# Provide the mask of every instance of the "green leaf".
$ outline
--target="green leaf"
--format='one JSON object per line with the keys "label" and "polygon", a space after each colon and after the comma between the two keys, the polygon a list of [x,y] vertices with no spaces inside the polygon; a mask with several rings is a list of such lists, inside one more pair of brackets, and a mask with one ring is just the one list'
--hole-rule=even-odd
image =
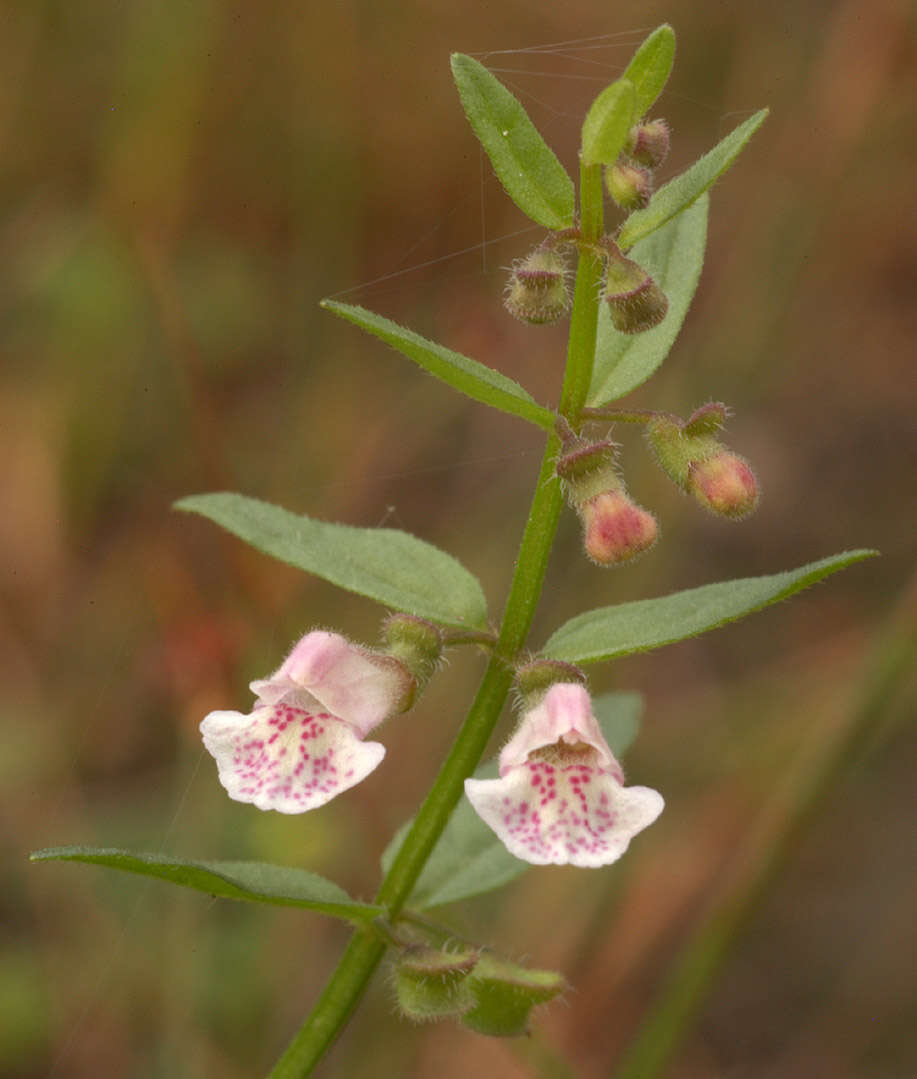
{"label": "green leaf", "polygon": [[624,146],[634,121],[635,113],[635,96],[633,83],[626,79],[621,79],[607,87],[596,98],[588,112],[582,127],[582,160],[585,165],[608,164],[614,163]]}
{"label": "green leaf", "polygon": [[634,113],[635,121],[643,117],[656,100],[666,84],[673,66],[676,43],[674,31],[669,24],[662,24],[642,43],[622,76],[633,84],[636,92]]}
{"label": "green leaf", "polygon": [[539,405],[517,382],[487,366],[428,340],[388,319],[360,307],[325,299],[320,306],[358,326],[397,350],[434,376],[473,399],[529,421],[546,430],[553,430],[556,418],[553,412]]}
{"label": "green leaf", "polygon": [[523,212],[548,229],[563,229],[573,225],[575,198],[573,182],[532,123],[519,101],[481,64],[468,56],[456,53],[451,58],[453,74],[464,109],[474,131],[487,153],[497,175],[509,196]]}
{"label": "green leaf", "polygon": [[619,759],[632,744],[638,734],[644,709],[644,702],[642,694],[635,692],[612,691],[592,698],[592,708],[606,741],[614,754]]}
{"label": "green leaf", "polygon": [[594,662],[648,650],[695,636],[747,615],[788,597],[829,575],[877,553],[869,550],[854,550],[775,575],[720,582],[655,599],[630,602],[589,611],[570,620],[553,634],[540,653],[548,657],[579,664]]}
{"label": "green leaf", "polygon": [[614,328],[606,303],[600,305],[595,359],[592,382],[587,401],[589,407],[598,407],[623,397],[645,381],[656,371],[672,348],[693,298],[704,261],[709,197],[705,192],[692,206],[636,245],[629,256],[651,274],[668,298],[669,306],[666,316],[659,325],[643,333],[625,335]]}
{"label": "green leaf", "polygon": [[736,128],[711,150],[681,174],[666,184],[655,193],[646,208],[632,213],[625,221],[616,242],[622,250],[627,250],[639,240],[653,232],[689,206],[727,170],[743,148],[768,115],[768,109],[762,109]]}
{"label": "green leaf", "polygon": [[192,861],[149,853],[135,853],[119,849],[70,846],[37,850],[30,855],[30,861],[76,861],[105,866],[123,871],[157,878],[218,897],[283,906],[301,907],[358,924],[367,924],[384,912],[382,908],[354,901],[340,886],[316,874],[302,869],[258,862],[238,861]]}
{"label": "green leaf", "polygon": [[266,554],[323,578],[343,588],[368,597],[391,608],[450,625],[483,628],[486,624],[486,603],[479,581],[455,559],[432,545],[400,530],[355,527],[312,519],[259,500],[232,493],[212,493],[185,497],[174,504],[177,509],[197,513],[211,520]]}
{"label": "green leaf", "polygon": [[[409,902],[412,907],[422,909],[454,902],[499,888],[522,874],[529,865],[509,853],[497,837],[476,813],[464,796],[459,803],[416,884]],[[638,693],[614,692],[593,699],[593,710],[605,738],[616,757],[620,757],[632,742],[638,730],[643,708],[642,696]],[[382,855],[382,869],[387,873],[413,822],[409,820],[398,831]],[[495,759],[476,769],[475,779],[494,779],[499,772]]]}

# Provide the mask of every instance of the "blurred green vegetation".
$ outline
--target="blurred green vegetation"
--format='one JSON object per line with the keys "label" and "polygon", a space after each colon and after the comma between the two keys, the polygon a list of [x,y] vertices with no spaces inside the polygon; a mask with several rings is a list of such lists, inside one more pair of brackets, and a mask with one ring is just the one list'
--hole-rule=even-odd
{"label": "blurred green vegetation", "polygon": [[[215,858],[257,857],[304,865],[371,896],[379,851],[416,804],[454,731],[481,664],[458,655],[411,715],[384,732],[390,764],[323,812],[289,820],[227,801],[199,744],[197,722],[212,707],[245,707],[248,679],[272,669],[299,632],[323,624],[372,641],[380,611],[247,550],[206,523],[169,512],[173,499],[201,490],[232,488],[324,518],[403,527],[449,549],[480,575],[498,611],[540,456],[539,433],[451,394],[387,350],[316,308],[326,294],[365,304],[509,373],[547,404],[556,394],[565,331],[522,328],[502,312],[503,268],[541,234],[498,240],[527,226],[481,161],[449,79],[448,54],[561,42],[554,50],[482,56],[519,94],[564,162],[573,167],[580,120],[593,95],[621,71],[646,28],[668,19],[679,35],[675,73],[659,109],[675,130],[670,176],[756,108],[770,105],[770,120],[713,195],[708,263],[683,335],[665,369],[630,400],[683,413],[713,397],[736,407],[728,438],[755,462],[765,493],[759,514],[739,525],[706,517],[667,486],[629,431],[623,456],[634,496],[660,514],[663,542],[630,572],[599,571],[582,559],[574,516],[563,523],[535,636],[587,606],[785,568],[849,547],[878,546],[885,556],[732,629],[594,672],[594,688],[639,688],[648,696],[648,723],[628,762],[633,779],[664,791],[668,812],[610,871],[542,870],[455,913],[456,927],[477,939],[566,972],[576,991],[544,1015],[539,1036],[584,1076],[607,1076],[714,885],[812,728],[830,730],[851,708],[865,654],[913,571],[917,221],[913,213],[915,12],[908,0],[777,0],[763,8],[687,3],[425,5],[63,2],[7,0],[0,39],[0,460],[0,813],[3,819],[0,1070],[12,1076],[252,1076],[269,1067],[320,988],[346,937],[342,927],[291,911],[236,906],[83,866],[27,864],[29,848],[76,841]],[[670,1075],[850,1079],[917,1075],[913,801],[914,726],[912,678],[867,754],[805,836],[731,959]],[[517,1044],[482,1039],[448,1025],[418,1029],[399,1023],[381,978],[325,1070],[351,1077],[533,1075]]]}

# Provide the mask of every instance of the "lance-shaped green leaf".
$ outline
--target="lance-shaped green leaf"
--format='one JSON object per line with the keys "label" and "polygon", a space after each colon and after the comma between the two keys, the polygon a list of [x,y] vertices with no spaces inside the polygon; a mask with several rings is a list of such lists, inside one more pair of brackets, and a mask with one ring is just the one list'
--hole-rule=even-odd
{"label": "lance-shaped green leaf", "polygon": [[380,528],[362,528],[316,520],[243,495],[225,492],[188,496],[174,504],[178,510],[199,513],[268,555],[319,576],[340,587],[368,597],[391,608],[450,625],[482,628],[486,623],[486,601],[479,581],[452,556],[404,531]]}
{"label": "lance-shaped green leaf", "polygon": [[[479,817],[467,799],[462,797],[414,888],[408,905],[418,909],[427,908],[454,902],[499,888],[522,874],[529,865],[510,854],[495,834]],[[620,757],[636,737],[643,708],[642,696],[638,693],[612,692],[593,699],[593,710],[605,738],[614,754]],[[398,830],[382,856],[383,872],[390,867],[413,822],[409,820]],[[491,761],[476,769],[475,779],[495,779],[498,773],[497,761]]]}
{"label": "lance-shaped green leaf", "polygon": [[856,549],[774,575],[720,582],[655,599],[624,603],[586,612],[570,620],[555,632],[541,651],[544,656],[579,664],[590,663],[648,650],[695,636],[752,613],[788,597],[829,575],[877,552]]}
{"label": "lance-shaped green leaf", "polygon": [[673,66],[676,44],[674,31],[669,24],[661,24],[641,45],[622,76],[631,82],[635,89],[635,120],[641,118],[654,103],[665,86]]}
{"label": "lance-shaped green leaf", "polygon": [[645,381],[657,370],[673,346],[695,293],[704,260],[709,197],[706,192],[687,210],[635,245],[629,256],[649,272],[666,295],[669,303],[667,314],[659,325],[643,333],[625,334],[615,329],[606,304],[600,306],[593,378],[587,401],[589,407],[598,407],[623,397]]}
{"label": "lance-shaped green leaf", "polygon": [[621,79],[607,87],[598,95],[587,113],[582,129],[582,160],[585,165],[610,164],[616,161],[626,142],[635,117],[635,96],[633,83],[626,79]]}
{"label": "lance-shaped green leaf", "polygon": [[473,399],[531,422],[545,430],[554,430],[555,414],[538,404],[517,382],[484,364],[441,346],[386,318],[360,307],[325,299],[321,304],[323,308],[356,325],[388,344],[434,376]]}
{"label": "lance-shaped green leaf", "polygon": [[119,849],[66,846],[38,850],[29,855],[32,861],[65,860],[100,865],[131,873],[157,878],[218,897],[282,906],[300,907],[358,924],[368,923],[383,913],[383,908],[355,901],[335,883],[306,870],[267,863],[243,861],[193,861],[149,853],[137,853]]}
{"label": "lance-shaped green leaf", "polygon": [[711,150],[681,174],[660,188],[653,196],[648,206],[631,214],[625,222],[617,238],[618,245],[625,251],[688,207],[726,171],[767,116],[768,110],[762,109],[736,128]]}
{"label": "lance-shaped green leaf", "polygon": [[536,222],[550,229],[563,229],[573,225],[575,195],[572,180],[537,130],[520,103],[482,64],[465,55],[454,53],[451,60],[453,74],[464,109],[474,131],[489,157],[496,173],[507,193],[520,209]]}

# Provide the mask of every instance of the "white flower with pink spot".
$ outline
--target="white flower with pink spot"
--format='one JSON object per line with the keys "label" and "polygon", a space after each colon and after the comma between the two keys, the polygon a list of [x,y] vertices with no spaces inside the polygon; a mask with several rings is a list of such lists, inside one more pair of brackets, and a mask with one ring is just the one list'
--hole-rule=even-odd
{"label": "white flower with pink spot", "polygon": [[250,716],[234,711],[214,711],[200,723],[204,744],[217,762],[219,779],[231,798],[284,813],[298,813],[314,809],[361,781],[379,765],[386,752],[381,744],[362,740],[371,730],[400,709],[410,691],[409,676],[401,666],[389,658],[369,653],[334,632],[314,631],[303,636],[282,665],[269,679],[252,682],[250,688],[258,696]]}
{"label": "white flower with pink spot", "polygon": [[664,809],[664,800],[657,791],[641,786],[625,787],[622,769],[610,750],[593,715],[589,693],[578,683],[553,684],[538,705],[525,714],[516,732],[500,753],[498,780],[466,779],[464,788],[472,806],[514,856],[534,864],[570,864],[583,867],[597,867],[615,862],[626,850],[632,837],[652,823]]}

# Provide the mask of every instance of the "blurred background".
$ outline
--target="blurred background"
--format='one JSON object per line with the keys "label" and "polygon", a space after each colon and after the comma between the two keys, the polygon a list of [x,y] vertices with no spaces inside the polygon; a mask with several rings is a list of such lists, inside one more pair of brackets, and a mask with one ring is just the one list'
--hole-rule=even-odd
{"label": "blurred background", "polygon": [[289,819],[228,801],[196,729],[208,709],[248,707],[247,681],[274,669],[295,637],[318,624],[373,642],[381,610],[258,554],[205,522],[169,510],[186,493],[230,488],[329,520],[404,528],[451,551],[479,575],[498,614],[542,451],[537,430],[454,395],[385,347],[317,309],[324,295],[364,304],[514,376],[545,404],[556,400],[566,328],[524,328],[502,311],[503,268],[542,238],[503,195],[466,124],[447,69],[451,49],[474,53],[510,84],[571,170],[583,111],[654,25],[670,20],[680,41],[675,72],[657,109],[676,134],[664,181],[765,103],[772,116],[713,194],[707,266],[681,338],[664,369],[628,402],[685,413],[712,397],[736,408],[727,441],[755,463],[765,496],[757,516],[738,524],[709,518],[667,484],[632,431],[620,431],[631,492],[661,518],[663,542],[628,572],[600,571],[583,559],[575,516],[564,517],[532,641],[586,607],[788,568],[849,547],[872,546],[884,555],[728,630],[592,671],[594,689],[640,689],[648,699],[644,731],[626,761],[633,781],[662,789],[668,810],[618,866],[595,873],[559,868],[530,872],[506,890],[443,913],[458,931],[535,965],[562,969],[575,989],[539,1017],[534,1041],[489,1041],[449,1024],[417,1029],[398,1021],[385,977],[379,977],[322,1072],[347,1077],[517,1075],[608,1075],[658,994],[673,958],[709,912],[730,904],[773,854],[787,777],[810,783],[838,734],[871,708],[871,735],[824,798],[738,940],[666,1073],[673,1077],[888,1077],[917,1075],[917,863],[914,825],[915,681],[905,665],[878,705],[869,680],[913,629],[916,413],[915,9],[907,0],[775,0],[765,5],[632,2],[291,3],[6,0],[0,39],[0,461],[0,812],[2,819],[0,1070],[11,1076],[247,1077],[267,1071],[321,988],[347,937],[342,926],[305,913],[234,904],[85,865],[27,864],[30,848],[69,843],[129,847],[190,857],[267,859],[309,867],[370,898],[381,850],[427,788],[483,666],[476,654],[457,654],[410,716],[384,729],[389,765],[319,813]]}

